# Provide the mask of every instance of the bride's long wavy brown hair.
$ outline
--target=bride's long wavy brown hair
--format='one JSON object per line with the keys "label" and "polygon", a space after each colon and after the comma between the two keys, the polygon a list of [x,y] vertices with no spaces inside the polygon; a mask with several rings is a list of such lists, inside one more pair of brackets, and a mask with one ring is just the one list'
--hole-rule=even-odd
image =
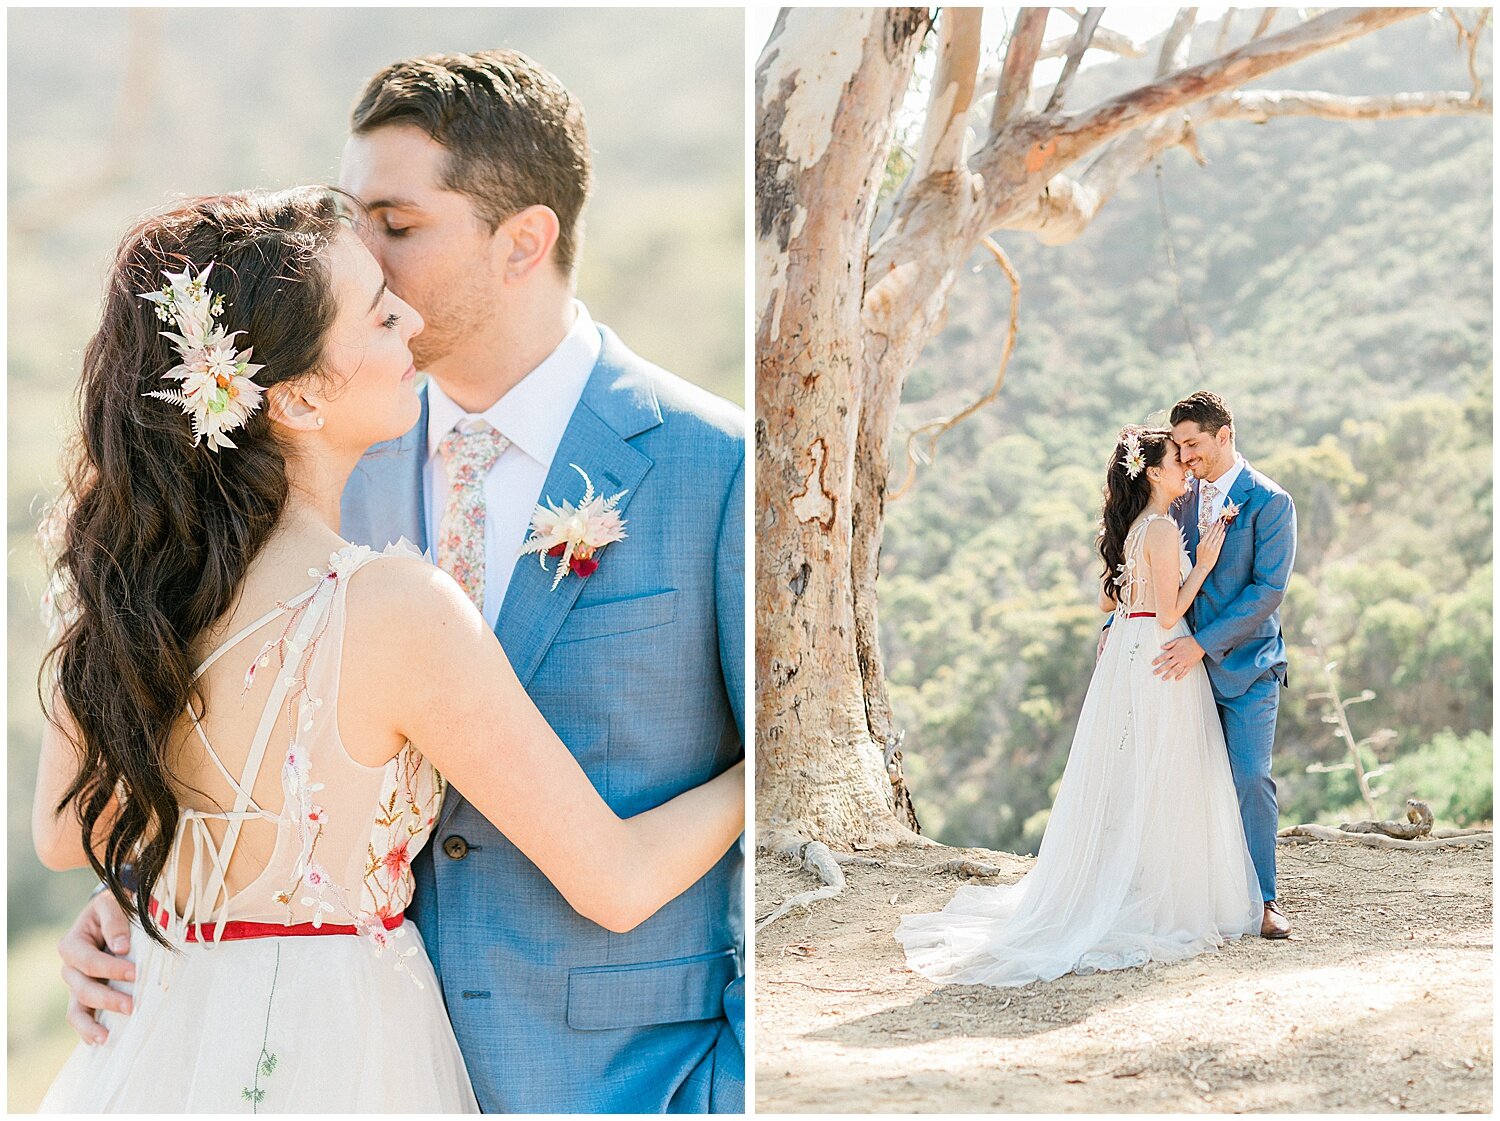
{"label": "bride's long wavy brown hair", "polygon": [[204,701],[192,678],[194,640],[229,611],[249,567],[277,525],[288,501],[287,455],[264,406],[231,435],[237,447],[216,452],[191,443],[190,419],[175,405],[146,396],[178,360],[145,294],[160,289],[164,272],[214,265],[209,287],[224,298],[223,324],[264,368],[255,377],[262,388],[316,374],[335,312],[326,252],[342,227],[346,195],[324,187],[196,198],[141,220],[126,234],[108,278],[100,327],[86,347],[77,397],[79,424],[58,509],[61,528],[54,580],[68,601],[64,629],[42,665],[43,706],[59,729],[75,726],[79,773],[56,808],[77,814],[90,864],[122,906],[135,910],[149,935],[166,943],[148,912],[149,897],[165,866],[180,814],[168,762],[175,729],[190,705],[201,717]]}
{"label": "bride's long wavy brown hair", "polygon": [[1097,545],[1103,564],[1102,580],[1106,588],[1114,589],[1114,579],[1124,561],[1124,543],[1130,528],[1148,505],[1151,497],[1151,485],[1144,469],[1134,478],[1130,477],[1126,463],[1126,440],[1132,434],[1138,435],[1145,467],[1159,466],[1165,456],[1171,437],[1170,429],[1131,425],[1121,430],[1112,454],[1104,486]]}

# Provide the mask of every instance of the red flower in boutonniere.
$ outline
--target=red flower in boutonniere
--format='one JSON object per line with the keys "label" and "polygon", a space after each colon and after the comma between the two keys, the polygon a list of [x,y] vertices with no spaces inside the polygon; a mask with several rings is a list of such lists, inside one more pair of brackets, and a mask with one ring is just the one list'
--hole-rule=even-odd
{"label": "red flower in boutonniere", "polygon": [[1226,499],[1225,503],[1220,516],[1226,527],[1231,524],[1240,513],[1240,508],[1233,502]]}
{"label": "red flower in boutonniere", "polygon": [[570,464],[583,478],[586,488],[583,497],[576,506],[568,502],[556,506],[547,498],[546,504],[535,507],[528,537],[519,554],[537,553],[541,564],[545,570],[547,557],[558,558],[552,588],[556,588],[569,570],[582,578],[591,575],[598,569],[598,554],[606,544],[625,539],[624,520],[617,511],[617,502],[628,492],[622,491],[609,498],[596,494],[589,476],[575,464]]}

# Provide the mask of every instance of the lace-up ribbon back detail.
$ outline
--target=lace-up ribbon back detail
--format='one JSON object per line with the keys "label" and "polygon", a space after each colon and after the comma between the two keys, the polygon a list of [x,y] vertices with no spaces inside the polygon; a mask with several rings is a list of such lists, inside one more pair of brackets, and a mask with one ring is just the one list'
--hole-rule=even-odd
{"label": "lace-up ribbon back detail", "polygon": [[[1120,610],[1128,618],[1155,617],[1157,610],[1151,583],[1149,567],[1144,556],[1144,541],[1147,527],[1152,521],[1163,520],[1171,524],[1176,532],[1177,526],[1168,515],[1151,514],[1136,522],[1127,533],[1123,548],[1125,560],[1117,567],[1114,582],[1119,590],[1117,601]],[[1179,535],[1179,579],[1185,579],[1191,569]]]}
{"label": "lace-up ribbon back detail", "polygon": [[[380,952],[406,933],[400,926],[414,886],[409,864],[434,827],[443,790],[442,778],[407,744],[384,766],[370,767],[351,759],[338,733],[337,703],[350,578],[365,564],[388,555],[419,555],[404,543],[382,553],[351,545],[333,553],[327,571],[308,570],[316,585],[273,608],[217,646],[195,672],[213,711],[249,743],[237,778],[215,747],[198,714],[186,714],[207,765],[197,777],[199,786],[217,776],[227,785],[220,801],[230,808],[182,807],[177,831],[151,912],[175,944],[209,944],[247,938],[296,935],[360,934]],[[270,626],[272,630],[241,677],[228,662],[211,679],[205,678],[224,658]],[[282,803],[278,811],[266,804],[276,785],[263,773],[277,743]],[[264,691],[267,675],[274,676],[257,716],[234,709]],[[244,851],[247,827],[264,822],[253,852]]]}

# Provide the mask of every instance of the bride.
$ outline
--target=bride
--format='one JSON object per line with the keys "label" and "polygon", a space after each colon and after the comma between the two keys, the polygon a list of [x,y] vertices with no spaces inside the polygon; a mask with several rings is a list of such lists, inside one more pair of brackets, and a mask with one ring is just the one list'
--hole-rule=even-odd
{"label": "bride", "polygon": [[410,862],[432,833],[446,782],[454,782],[583,915],[616,932],[634,927],[705,874],[743,832],[743,763],[650,811],[618,819],[528,699],[480,614],[452,579],[407,550],[352,547],[338,535],[340,491],[366,448],[410,430],[420,410],[409,344],[423,321],[387,288],[336,191],[307,188],[198,199],[142,221],[126,236],[109,279],[102,324],[84,354],[78,451],[67,491],[55,583],[63,627],[48,660],[48,717],[32,829],[42,862],[54,869],[91,865],[142,930],[132,940],[134,1015],[104,1014],[105,1042],[75,1050],[42,1105],[60,1112],[477,1112],[477,1107],[420,934],[402,915],[414,888]]}
{"label": "bride", "polygon": [[1087,691],[1067,763],[1034,868],[1013,886],[964,885],[941,913],[903,916],[896,932],[912,969],[938,982],[1016,986],[1063,975],[1185,959],[1260,928],[1262,906],[1254,869],[1246,846],[1221,725],[1203,666],[1173,682],[1153,673],[1152,660],[1165,642],[1188,633],[1183,617],[1218,558],[1227,527],[1224,521],[1205,531],[1192,566],[1168,509],[1187,489],[1187,475],[1167,429],[1129,427],[1121,433],[1107,472],[1099,547],[1104,563],[1099,606],[1116,614]]}

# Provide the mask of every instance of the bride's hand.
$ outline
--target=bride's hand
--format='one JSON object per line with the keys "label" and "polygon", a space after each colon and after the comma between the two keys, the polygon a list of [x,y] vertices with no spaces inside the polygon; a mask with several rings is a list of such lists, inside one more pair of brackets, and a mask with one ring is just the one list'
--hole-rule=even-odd
{"label": "bride's hand", "polygon": [[1200,538],[1196,553],[1197,563],[1206,572],[1212,569],[1219,558],[1227,532],[1227,522],[1221,518],[1204,531]]}

